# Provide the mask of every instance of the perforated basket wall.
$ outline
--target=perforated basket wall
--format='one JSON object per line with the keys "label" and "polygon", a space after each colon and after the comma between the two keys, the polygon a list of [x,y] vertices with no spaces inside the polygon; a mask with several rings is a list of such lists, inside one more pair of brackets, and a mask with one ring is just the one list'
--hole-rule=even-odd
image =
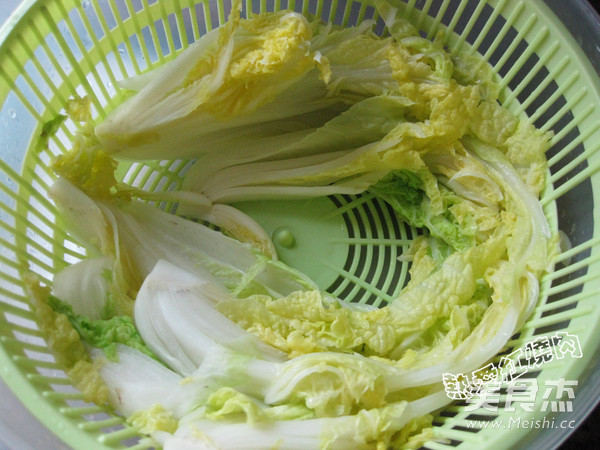
{"label": "perforated basket wall", "polygon": [[[68,149],[77,127],[67,120],[45,150],[35,151],[42,136],[42,125],[60,113],[67,99],[77,94],[91,96],[95,115],[101,117],[120,101],[117,81],[168,61],[207,31],[224,23],[230,8],[230,1],[164,0],[26,0],[0,38],[0,266],[0,366],[3,379],[36,416],[68,444],[76,448],[119,447],[143,448],[147,446],[121,419],[102,407],[86,404],[57,365],[37,327],[22,285],[21,275],[29,269],[39,274],[43,282],[51,283],[54,272],[84,257],[84,251],[56,222],[55,209],[45,193],[54,178],[48,166],[53,157]],[[600,280],[598,211],[593,207],[599,190],[600,104],[597,75],[561,23],[541,1],[411,0],[401,4],[403,13],[429,38],[442,29],[450,50],[472,48],[490,62],[502,79],[502,103],[519,116],[527,117],[543,130],[554,130],[549,157],[551,174],[542,201],[549,220],[567,235],[572,246],[557,257],[557,270],[542,282],[542,299],[521,332],[510,341],[507,353],[535,339],[561,331],[578,336],[584,357],[551,361],[524,375],[539,381],[564,379],[579,380],[579,396],[595,378],[589,372],[597,350],[600,309],[596,301]],[[397,259],[416,231],[396,221],[388,206],[371,198],[338,196],[327,200],[330,217],[339,217],[346,234],[328,240],[341,262],[322,261],[333,276],[323,287],[347,300],[376,303],[393,298],[405,281],[407,267]],[[528,429],[468,428],[468,419],[539,418],[550,413],[539,412],[540,395],[533,412],[504,410],[468,412],[461,402],[448,407],[434,420],[440,441],[427,443],[426,448],[439,449],[451,447],[504,448],[541,437]],[[260,11],[288,8],[311,13],[341,25],[352,25],[365,19],[374,18],[381,33],[385,27],[369,2],[333,1],[259,1],[246,3],[245,10]],[[119,176],[127,182],[153,189],[169,189],[179,185],[186,161],[166,161],[147,164],[120,164]],[[597,398],[587,395],[586,401],[574,401],[574,412],[586,410]],[[574,418],[567,412],[555,414],[557,420]]]}

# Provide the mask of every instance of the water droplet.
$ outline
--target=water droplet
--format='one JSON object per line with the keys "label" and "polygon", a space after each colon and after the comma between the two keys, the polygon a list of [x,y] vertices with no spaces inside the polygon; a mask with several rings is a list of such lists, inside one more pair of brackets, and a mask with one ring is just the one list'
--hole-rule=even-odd
{"label": "water droplet", "polygon": [[85,0],[82,2],[82,6],[85,8],[89,8],[91,6],[91,2],[89,0]]}
{"label": "water droplet", "polygon": [[119,53],[124,54],[125,53],[125,49],[121,48],[119,48]]}
{"label": "water droplet", "polygon": [[13,109],[9,109],[8,111],[9,117],[13,119],[16,118],[16,111]]}

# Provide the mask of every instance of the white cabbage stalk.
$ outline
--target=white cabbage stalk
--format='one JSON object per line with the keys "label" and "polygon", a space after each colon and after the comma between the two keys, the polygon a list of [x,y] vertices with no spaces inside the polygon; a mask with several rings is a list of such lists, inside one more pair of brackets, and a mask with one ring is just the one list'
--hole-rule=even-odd
{"label": "white cabbage stalk", "polygon": [[184,378],[142,352],[122,344],[118,344],[116,354],[118,358],[114,361],[107,359],[103,351],[99,349],[92,349],[91,354],[92,358],[99,366],[99,372],[105,384],[109,390],[109,403],[123,416],[128,417],[137,412],[147,410],[154,405],[160,404],[167,410],[173,412],[173,416],[178,419],[189,413],[195,408],[202,405],[208,397],[214,390],[214,386],[207,379],[197,380]]}
{"label": "white cabbage stalk", "polygon": [[[356,354],[349,354],[333,352],[321,352],[302,355],[284,362],[269,361],[227,349],[225,346],[215,345],[208,353],[196,372],[190,377],[197,380],[208,379],[219,385],[231,387],[245,394],[262,399],[266,405],[283,405],[302,398],[308,407],[326,411],[338,411],[349,410],[362,402],[361,386],[365,386],[386,396],[408,388],[441,384],[442,373],[463,367],[471,370],[480,367],[470,359],[464,364],[460,361],[450,361],[421,369],[405,369],[399,368],[390,363]],[[493,338],[490,345],[504,345],[510,335],[495,332],[494,328],[490,332]],[[484,342],[482,352],[487,354],[489,346]],[[357,384],[361,376],[365,385]],[[309,392],[305,390],[307,385],[312,386]],[[468,351],[473,351],[473,347],[468,347]]]}
{"label": "white cabbage stalk", "polygon": [[278,184],[276,183],[272,184],[229,187],[211,194],[215,202],[235,202],[248,201],[260,199],[264,200],[275,199],[304,199],[314,197],[324,197],[332,195],[357,195],[363,193],[371,186],[381,179],[387,173],[384,171],[374,171],[346,180],[321,186],[305,186]]}
{"label": "white cabbage stalk", "polygon": [[64,178],[59,177],[50,188],[48,192],[50,197],[56,204],[59,210],[61,219],[68,227],[71,234],[84,243],[89,244],[98,253],[109,256],[114,256],[117,236],[111,232],[110,223],[104,215],[98,203],[80,189]]}
{"label": "white cabbage stalk", "polygon": [[137,289],[159,260],[164,259],[188,271],[204,276],[211,274],[223,285],[237,294],[247,289],[277,295],[285,295],[299,290],[316,288],[315,284],[303,274],[265,256],[250,246],[201,224],[162,211],[148,204],[134,200],[127,202],[116,199],[109,201],[95,201],[65,179],[59,178],[51,188],[50,193],[67,225],[82,242],[94,252],[108,256],[114,260],[113,275],[121,281],[117,284],[125,293],[130,289]]}
{"label": "white cabbage stalk", "polygon": [[261,358],[257,352],[242,353],[225,345],[214,344],[209,350],[200,365],[190,378],[197,381],[208,380],[218,386],[226,386],[259,399],[263,399],[274,380],[279,377],[282,365],[286,364],[283,357],[277,361],[278,355],[267,355],[268,359]]}
{"label": "white cabbage stalk", "polygon": [[492,358],[503,348],[514,332],[518,317],[518,309],[519,305],[516,300],[513,304],[492,304],[488,309],[483,319],[465,340],[453,350],[439,359],[436,364],[418,369],[398,370],[392,380],[390,388],[394,390],[409,387],[427,386],[433,383],[439,383],[442,378],[443,373],[467,373],[479,368]]}
{"label": "white cabbage stalk", "polygon": [[[221,283],[232,290],[245,288],[244,283],[257,285],[273,295],[283,295],[299,290],[315,287],[314,283],[303,274],[275,261],[269,259],[248,245],[226,236],[201,224],[164,212],[139,202],[131,202],[118,209],[113,205],[108,205],[125,232],[124,236],[135,250],[145,254],[148,250],[156,253],[156,257],[148,259],[154,264],[159,259],[165,259],[190,272],[198,272],[201,276],[207,272],[214,273]],[[140,255],[140,263],[142,258],[148,260],[146,256]]]}
{"label": "white cabbage stalk", "polygon": [[336,449],[363,449],[372,448],[373,444],[384,435],[391,436],[402,429],[407,423],[416,418],[445,406],[451,401],[442,390],[426,397],[410,402],[403,401],[372,410],[361,410],[358,414],[331,418],[324,418],[300,420],[277,421],[270,423],[259,423],[251,425],[243,422],[216,422],[203,418],[201,412],[191,414],[181,420],[179,428],[172,437],[167,437],[164,442],[164,450],[187,449],[227,449],[260,450],[279,447],[292,450],[301,450],[325,448]]}
{"label": "white cabbage stalk", "polygon": [[[319,119],[320,111],[340,103],[337,99],[327,98],[326,84],[319,80],[318,62],[310,48],[311,26],[305,17],[298,13],[287,11],[272,14],[269,20],[240,19],[241,2],[234,2],[230,19],[224,26],[204,35],[170,63],[153,74],[147,74],[124,84],[138,92],[114,110],[94,130],[106,150],[127,158],[148,159],[165,158],[165,148],[169,153],[168,158],[195,158],[216,148],[228,148],[245,141],[260,143],[265,149],[271,137],[285,136],[322,123],[332,115],[326,112],[323,119]],[[244,77],[243,68],[246,63],[254,64],[252,75]],[[255,52],[260,52],[263,56],[260,61],[249,61]],[[257,129],[268,124],[263,133],[256,133]],[[292,85],[293,95],[285,94]],[[226,110],[235,102],[233,111]],[[239,25],[247,20],[248,26]]]}
{"label": "white cabbage stalk", "polygon": [[[503,199],[503,195],[499,186],[484,173],[478,171],[466,169],[467,170],[460,170],[453,175],[446,183],[447,186],[459,195],[480,204],[491,208],[497,210],[499,202]],[[488,192],[483,194],[470,187],[472,178],[476,180],[488,187]]]}
{"label": "white cabbage stalk", "polygon": [[136,298],[134,318],[137,328],[144,341],[154,353],[174,370],[183,375],[191,375],[199,367],[207,353],[216,344],[267,360],[284,361],[284,354],[267,345],[214,309],[214,303],[232,298],[231,294],[220,286],[218,282],[209,276],[200,277],[182,270],[173,264],[160,260],[144,282]]}
{"label": "white cabbage stalk", "polygon": [[109,402],[116,410],[127,417],[140,410],[145,409],[153,404],[168,403],[168,399],[179,387],[182,377],[155,360],[139,351],[125,345],[118,344],[116,354],[118,359],[114,361],[107,360],[104,353],[101,349],[95,349],[91,351],[92,358],[98,362],[100,366],[99,372],[109,390]]}
{"label": "white cabbage stalk", "polygon": [[522,290],[524,291],[524,299],[519,323],[517,325],[516,330],[520,329],[532,314],[536,306],[539,299],[540,289],[540,284],[535,274],[528,270],[525,275],[521,280],[523,284]]}
{"label": "white cabbage stalk", "polygon": [[[179,55],[177,59],[162,65],[148,72],[119,81],[119,84],[122,88],[138,92],[149,86],[158,86],[167,82],[175,84],[179,84],[183,82],[189,71],[193,69],[198,59],[214,45],[218,37],[218,28],[215,28],[204,35],[196,42],[188,47]],[[136,101],[141,103],[145,106],[149,106],[155,99],[150,98],[146,95],[140,95]]]}
{"label": "white cabbage stalk", "polygon": [[183,216],[191,217],[212,223],[218,227],[226,234],[240,241],[251,245],[273,261],[278,259],[275,247],[271,239],[265,230],[252,218],[238,209],[228,205],[222,204],[215,204],[207,208],[199,208],[184,204],[178,207],[177,213]]}
{"label": "white cabbage stalk", "polygon": [[[211,164],[211,158],[203,158],[194,164],[184,178],[184,189],[201,193],[217,204],[243,200],[271,198],[289,198],[322,196],[339,193],[346,194],[357,194],[363,192],[392,168],[377,165],[376,160],[387,151],[393,151],[393,147],[401,140],[398,124],[402,121],[410,102],[402,96],[387,95],[367,98],[357,103],[302,139],[277,149],[277,154],[271,154],[269,150],[263,151],[260,158],[249,157],[245,144],[238,148],[239,155],[231,154],[222,155],[217,164]],[[362,162],[365,157],[370,162]]]}
{"label": "white cabbage stalk", "polygon": [[[287,186],[297,188],[303,188],[307,191],[312,188],[315,192],[312,196],[320,196],[325,195],[322,190],[331,186],[335,190],[337,183],[341,181],[341,185],[350,185],[350,181],[344,181],[349,177],[345,173],[339,176],[334,175],[329,178],[319,179],[315,182],[311,182],[310,177],[320,177],[321,174],[333,172],[338,169],[349,166],[362,155],[375,149],[378,144],[369,144],[362,147],[348,151],[329,153],[290,159],[252,163],[239,166],[232,166],[222,170],[205,180],[202,186],[202,193],[214,202],[232,202],[247,199],[249,195],[241,196],[234,196],[230,193],[237,189],[241,192],[243,188],[278,186],[277,187]],[[368,183],[358,183],[363,191],[378,180],[385,172],[378,172],[378,176],[370,179]],[[305,184],[301,180],[305,177],[310,180]],[[359,190],[354,193],[363,192]]]}
{"label": "white cabbage stalk", "polygon": [[106,256],[102,256],[82,260],[63,269],[54,276],[53,283],[53,295],[72,306],[74,313],[86,316],[93,320],[102,318],[102,313],[106,306],[109,293],[111,292],[112,269],[113,264],[112,259]]}
{"label": "white cabbage stalk", "polygon": [[[136,266],[131,260],[129,252],[122,250],[118,228],[113,214],[100,203],[95,201],[64,178],[59,177],[49,189],[48,194],[55,203],[59,211],[61,219],[75,238],[86,247],[90,255],[103,255],[112,261],[112,282],[111,291],[114,297],[116,310],[120,313],[129,315],[131,311],[131,291],[141,284],[145,275],[143,271],[144,264]],[[102,317],[103,310],[96,310],[94,315]],[[103,307],[99,302],[96,306]]]}

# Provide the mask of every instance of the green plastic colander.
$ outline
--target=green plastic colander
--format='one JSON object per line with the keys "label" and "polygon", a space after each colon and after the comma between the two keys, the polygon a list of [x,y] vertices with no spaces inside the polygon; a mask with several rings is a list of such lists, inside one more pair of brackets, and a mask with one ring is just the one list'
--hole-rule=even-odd
{"label": "green plastic colander", "polygon": [[[54,177],[48,166],[53,157],[69,148],[77,126],[68,120],[40,151],[45,132],[43,125],[60,113],[67,100],[77,94],[91,97],[95,117],[102,117],[123,98],[117,81],[167,62],[203,34],[225,22],[231,6],[229,0],[26,0],[0,32],[0,374],[8,386],[32,413],[69,446],[80,449],[109,448],[149,448],[149,444],[109,409],[85,403],[55,362],[37,326],[23,289],[22,274],[31,269],[47,284],[58,270],[84,257],[86,251],[71,239],[56,220],[56,211],[46,192]],[[578,380],[572,412],[542,412],[540,394],[532,411],[507,411],[500,400],[498,411],[468,411],[464,403],[455,402],[434,419],[438,440],[424,444],[428,449],[467,448],[551,447],[561,442],[571,430],[559,428],[531,429],[468,428],[468,420],[551,419],[558,424],[564,419],[579,424],[598,400],[600,373],[597,361],[600,324],[600,218],[594,206],[596,193],[600,192],[600,81],[596,71],[600,66],[594,42],[578,41],[567,29],[600,41],[592,10],[582,2],[526,0],[410,0],[400,2],[402,14],[430,38],[442,30],[449,50],[472,49],[489,61],[501,78],[502,103],[520,117],[528,116],[539,128],[555,132],[549,152],[550,176],[541,200],[550,223],[561,230],[569,244],[556,259],[557,270],[541,282],[541,298],[531,318],[508,344],[507,353],[539,338],[561,332],[578,336],[584,357],[551,361],[524,375],[541,383],[550,380]],[[417,231],[398,221],[388,205],[367,196],[340,196],[306,201],[249,203],[238,205],[272,233],[282,260],[306,272],[323,288],[348,301],[379,303],[393,298],[406,282],[408,266],[397,259]],[[290,8],[347,26],[373,18],[380,33],[386,28],[369,1],[324,0],[247,0],[244,13]],[[153,190],[164,190],[179,186],[187,161],[163,161],[145,164],[121,163],[117,175],[125,182]],[[296,246],[287,245],[290,234],[298,241]],[[552,10],[563,13],[562,22]]]}

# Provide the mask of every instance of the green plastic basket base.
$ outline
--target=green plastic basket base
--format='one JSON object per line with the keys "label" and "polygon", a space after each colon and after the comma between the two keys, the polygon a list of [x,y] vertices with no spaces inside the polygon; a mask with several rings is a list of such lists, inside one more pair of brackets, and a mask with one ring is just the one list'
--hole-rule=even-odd
{"label": "green plastic basket base", "polygon": [[393,300],[405,283],[409,264],[400,262],[398,258],[411,242],[414,231],[398,220],[390,206],[369,196],[354,197],[336,196],[335,197],[288,201],[258,201],[241,203],[234,205],[255,219],[272,238],[279,257],[283,262],[306,273],[321,288],[346,301],[371,304],[376,306]]}

